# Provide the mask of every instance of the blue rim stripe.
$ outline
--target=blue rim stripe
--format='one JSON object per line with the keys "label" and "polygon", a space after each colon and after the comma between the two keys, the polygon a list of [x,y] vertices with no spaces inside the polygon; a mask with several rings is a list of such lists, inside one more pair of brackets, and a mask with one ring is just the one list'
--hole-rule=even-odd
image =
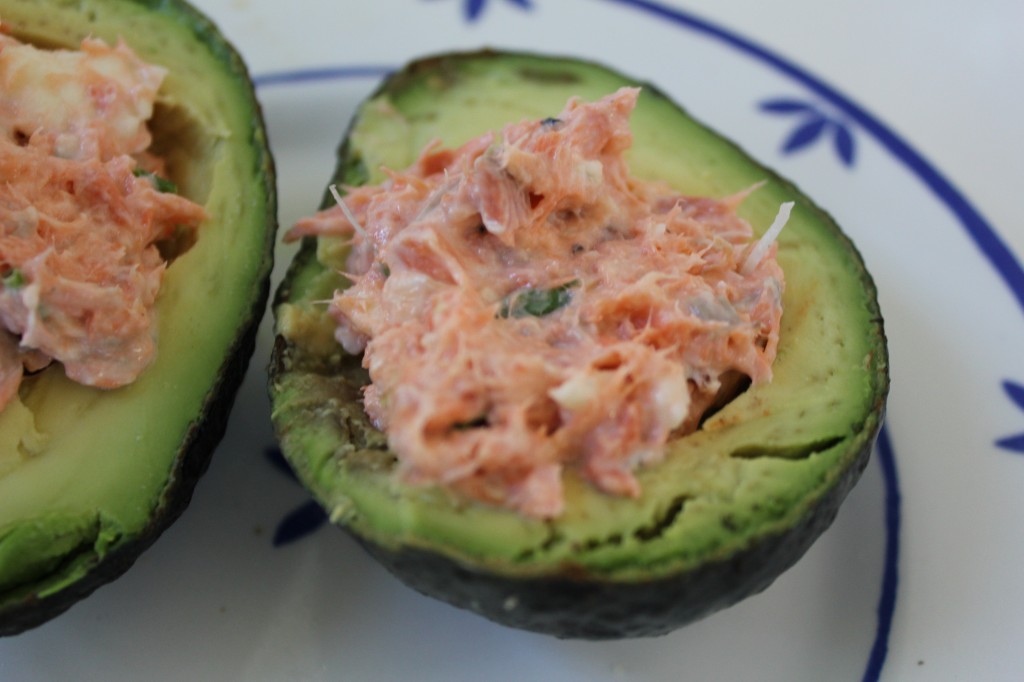
{"label": "blue rim stripe", "polygon": [[329,67],[266,73],[252,76],[252,81],[257,88],[278,85],[289,85],[330,80],[357,78],[380,78],[394,71],[394,66],[370,65],[359,65],[357,66]]}
{"label": "blue rim stripe", "polygon": [[895,458],[887,426],[883,423],[877,442],[877,458],[882,468],[885,497],[885,524],[886,532],[885,553],[881,594],[877,608],[877,625],[876,636],[872,646],[862,680],[866,682],[874,682],[878,680],[887,656],[893,615],[895,607],[899,576],[898,567],[899,561],[901,518],[901,496]]}

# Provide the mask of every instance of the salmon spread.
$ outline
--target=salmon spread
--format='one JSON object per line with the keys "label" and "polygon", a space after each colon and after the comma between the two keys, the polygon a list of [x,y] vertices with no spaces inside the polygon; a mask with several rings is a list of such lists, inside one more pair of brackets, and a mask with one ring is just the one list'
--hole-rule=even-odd
{"label": "salmon spread", "polygon": [[143,62],[124,43],[111,47],[97,39],[86,39],[79,50],[43,50],[17,40],[0,29],[0,327],[0,410],[16,395],[24,375],[58,360],[69,378],[86,385],[112,389],[132,382],[155,357],[155,302],[167,262],[160,252],[161,243],[189,243],[198,224],[206,218],[203,208],[173,192],[160,159],[147,151],[152,139],[148,124],[166,70]]}
{"label": "salmon spread", "polygon": [[662,459],[667,440],[694,431],[711,405],[742,381],[768,382],[777,348],[784,277],[776,259],[775,235],[784,223],[789,204],[761,239],[735,211],[747,193],[723,199],[685,197],[666,185],[630,177],[625,156],[633,141],[628,122],[640,90],[625,88],[594,103],[571,100],[557,117],[516,123],[450,150],[431,144],[408,170],[389,170],[382,185],[348,188],[344,198],[332,187],[339,204],[298,222],[286,238],[325,234],[351,241],[344,274],[353,284],[336,292],[329,304],[339,342],[349,353],[361,353],[372,382],[364,391],[364,409],[398,457],[398,475],[405,484],[437,486],[535,518],[555,518],[564,511],[563,472],[571,469],[601,491],[622,497],[641,494],[636,469]]}

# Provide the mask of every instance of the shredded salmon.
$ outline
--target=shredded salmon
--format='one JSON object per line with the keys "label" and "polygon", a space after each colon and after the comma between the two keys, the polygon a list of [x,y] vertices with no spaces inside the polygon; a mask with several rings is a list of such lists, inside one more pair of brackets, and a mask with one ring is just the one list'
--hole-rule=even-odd
{"label": "shredded salmon", "polygon": [[742,376],[755,383],[769,380],[777,348],[784,280],[773,240],[753,244],[753,228],[735,214],[743,195],[721,199],[682,196],[663,184],[632,179],[624,155],[633,143],[628,121],[640,91],[627,87],[592,104],[573,98],[557,118],[519,122],[450,150],[431,144],[410,168],[389,173],[382,185],[349,188],[343,203],[296,223],[286,238],[333,234],[354,242],[345,267],[353,285],[335,293],[328,310],[338,323],[336,337],[348,352],[362,354],[372,382],[364,391],[364,408],[399,457],[399,477],[410,484],[441,485],[482,502],[504,506],[531,517],[552,518],[564,512],[563,471],[571,467],[599,489],[613,495],[639,496],[636,468],[661,460],[670,437],[693,431],[724,385]]}
{"label": "shredded salmon", "polygon": [[0,410],[15,395],[25,371],[37,371],[56,359],[71,379],[92,386],[111,389],[133,382],[155,357],[155,303],[167,263],[157,245],[170,239],[187,241],[207,215],[202,207],[176,194],[157,190],[150,174],[163,172],[162,162],[148,151],[152,138],[148,126],[165,70],[143,62],[122,42],[112,48],[99,40],[86,39],[79,50],[42,50],[0,32],[0,276]]}

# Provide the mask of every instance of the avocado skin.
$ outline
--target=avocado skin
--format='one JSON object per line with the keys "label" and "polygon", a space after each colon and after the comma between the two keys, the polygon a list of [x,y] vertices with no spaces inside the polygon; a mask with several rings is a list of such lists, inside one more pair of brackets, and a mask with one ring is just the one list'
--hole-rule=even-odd
{"label": "avocado skin", "polygon": [[[259,326],[266,309],[269,296],[277,222],[276,169],[268,144],[263,117],[247,67],[239,54],[207,17],[183,0],[94,0],[94,4],[132,4],[163,15],[166,19],[189,27],[199,45],[203,45],[244,87],[247,108],[252,114],[248,143],[257,152],[253,178],[259,178],[264,199],[264,241],[260,246],[261,258],[248,299],[251,304],[220,369],[218,376],[207,394],[200,414],[190,423],[168,474],[166,482],[144,528],[132,537],[118,544],[96,561],[80,579],[56,592],[42,596],[33,591],[21,598],[0,603],[0,636],[12,636],[38,626],[63,613],[99,588],[124,574],[147,549],[180,517],[191,501],[196,484],[207,470],[216,447],[223,438],[234,401],[253,355]],[[54,21],[71,11],[86,11],[87,7],[74,10],[63,7],[53,12]],[[84,547],[83,552],[91,552],[92,547]]]}
{"label": "avocado skin", "polygon": [[845,496],[856,483],[868,461],[877,428],[866,439],[853,466],[849,467],[826,495],[786,532],[764,536],[742,551],[722,560],[704,563],[696,569],[653,580],[628,583],[606,581],[572,565],[565,565],[561,574],[538,578],[508,577],[476,569],[441,554],[407,546],[394,550],[373,543],[354,533],[350,533],[366,551],[402,582],[424,595],[473,612],[503,625],[566,639],[603,640],[659,636],[706,617],[765,590],[776,578],[797,562],[820,535],[831,525]]}
{"label": "avocado skin", "polygon": [[[510,563],[493,569],[460,556],[460,548],[424,544],[421,538],[381,535],[364,522],[362,509],[341,514],[335,523],[398,579],[419,592],[504,625],[563,638],[602,640],[663,635],[765,590],[783,572],[793,566],[834,520],[841,505],[867,465],[882,423],[889,386],[887,343],[875,285],[854,244],[837,227],[831,235],[840,251],[856,265],[856,277],[865,308],[864,330],[871,351],[862,359],[871,397],[864,407],[863,416],[842,439],[843,454],[823,478],[819,489],[788,512],[784,526],[759,532],[737,550],[708,557],[695,566],[666,573],[661,567],[638,565],[639,577],[619,578],[565,559],[558,567],[528,574]],[[285,456],[328,513],[335,517],[339,503],[330,487],[317,480],[328,471],[358,480],[358,468],[346,463],[350,457],[362,459],[381,446],[365,436],[367,425],[348,412],[326,416],[325,402],[358,403],[358,387],[367,380],[350,356],[317,356],[278,333],[269,369],[269,389],[274,406],[275,430]],[[544,59],[541,55],[484,50],[479,52],[441,54],[416,60],[386,79],[367,101],[424,80],[456,78],[461,60],[481,62],[511,58]],[[306,237],[275,296],[275,309],[299,296],[296,283],[309,271],[318,268],[315,239]],[[339,145],[333,183],[361,184],[358,151],[353,145],[354,119]],[[340,438],[335,455],[323,461],[302,453],[304,430],[309,423]],[[813,216],[834,227],[834,221],[791,183],[748,157],[747,161],[766,179],[802,201]],[[295,399],[283,397],[289,374],[303,374]],[[605,69],[592,63],[557,56],[554,61]],[[638,83],[657,98],[672,101],[654,85]],[[551,79],[552,73],[530,74],[535,80]],[[332,204],[331,195],[325,190],[322,208]],[[734,143],[722,140],[730,149],[740,151]]]}

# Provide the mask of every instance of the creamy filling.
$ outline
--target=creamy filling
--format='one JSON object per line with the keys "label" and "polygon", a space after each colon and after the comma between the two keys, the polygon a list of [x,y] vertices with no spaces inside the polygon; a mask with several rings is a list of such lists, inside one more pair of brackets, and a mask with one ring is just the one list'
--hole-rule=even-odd
{"label": "creamy filling", "polygon": [[572,99],[558,117],[514,124],[450,150],[430,145],[410,169],[392,171],[382,185],[351,188],[340,204],[296,224],[286,238],[325,234],[352,239],[345,271],[353,285],[336,293],[328,308],[338,324],[336,337],[348,352],[360,353],[373,381],[364,392],[365,409],[399,457],[399,477],[411,484],[444,486],[472,498],[543,518],[557,517],[563,510],[562,472],[570,466],[599,489],[615,495],[641,495],[635,470],[662,458],[669,438],[695,430],[703,413],[743,376],[756,383],[769,380],[778,340],[784,278],[775,258],[774,233],[755,243],[751,226],[735,214],[743,194],[722,200],[683,196],[663,184],[632,179],[624,156],[632,141],[628,123],[639,90],[623,89],[592,104]]}
{"label": "creamy filling", "polygon": [[94,387],[113,388],[133,382],[155,357],[155,303],[167,262],[158,249],[161,242],[182,242],[206,218],[203,208],[174,193],[160,176],[163,163],[147,152],[152,138],[148,125],[165,70],[142,62],[124,43],[111,48],[100,40],[86,39],[79,50],[42,50],[0,33],[0,218],[0,409],[16,396],[23,372],[36,371],[57,359],[71,379]]}

